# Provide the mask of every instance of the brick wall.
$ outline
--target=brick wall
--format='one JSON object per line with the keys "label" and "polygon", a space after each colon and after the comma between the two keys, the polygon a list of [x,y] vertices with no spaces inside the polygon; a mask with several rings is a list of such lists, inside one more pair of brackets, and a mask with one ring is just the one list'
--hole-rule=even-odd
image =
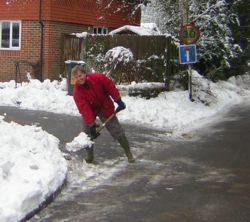
{"label": "brick wall", "polygon": [[0,50],[0,81],[7,81],[15,79],[16,70],[15,69],[15,61],[23,61],[20,63],[21,79],[23,82],[26,78],[26,73],[29,72],[35,74],[34,71],[37,68],[36,65],[38,63],[40,55],[40,26],[38,22],[30,21],[22,21],[21,28],[21,50]]}
{"label": "brick wall", "polygon": [[[22,21],[21,34],[21,50],[0,50],[0,81],[8,81],[14,79],[16,74],[15,61],[22,61],[20,64],[21,77],[21,81],[26,81],[26,73],[30,72],[34,78],[39,78],[39,72],[40,50],[41,31],[40,24],[36,21]],[[58,79],[62,69],[61,64],[62,42],[62,35],[66,33],[79,32],[87,31],[92,33],[93,27],[68,23],[45,21],[44,24],[44,48],[43,52],[44,56],[43,67],[43,79],[49,78],[50,79]],[[20,78],[17,79],[20,81]]]}
{"label": "brick wall", "polygon": [[45,23],[44,34],[44,38],[45,42],[44,47],[44,78],[57,79],[59,79],[58,78],[62,71],[63,67],[61,67],[62,61],[61,63],[61,58],[63,47],[63,34],[67,34],[75,32],[90,32],[90,34],[93,30],[93,27],[89,26],[73,24],[69,23],[57,22],[47,22]]}

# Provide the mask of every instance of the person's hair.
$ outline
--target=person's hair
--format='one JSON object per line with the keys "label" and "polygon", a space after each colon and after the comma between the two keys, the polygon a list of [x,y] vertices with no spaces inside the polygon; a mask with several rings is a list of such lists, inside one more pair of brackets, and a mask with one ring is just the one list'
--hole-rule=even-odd
{"label": "person's hair", "polygon": [[84,73],[88,73],[87,72],[86,66],[78,65],[77,65],[73,67],[71,71],[71,75],[73,76],[77,75],[78,72],[80,72],[84,74]]}

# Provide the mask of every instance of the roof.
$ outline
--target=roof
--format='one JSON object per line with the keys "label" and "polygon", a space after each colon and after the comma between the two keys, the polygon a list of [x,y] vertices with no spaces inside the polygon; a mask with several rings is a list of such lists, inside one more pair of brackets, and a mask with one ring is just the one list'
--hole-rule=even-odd
{"label": "roof", "polygon": [[[136,12],[133,11],[133,7],[128,4],[126,7],[122,7],[123,3],[118,0],[112,0],[112,4],[110,4],[107,8],[106,4],[100,4],[99,1],[87,0],[46,0],[42,1],[41,19],[44,21],[52,21],[72,23],[77,24],[84,25],[103,26],[112,28],[116,28],[126,24],[135,25],[140,24],[140,18],[141,12],[139,8]],[[0,20],[20,20],[37,21],[39,18],[39,0],[5,0],[0,2]],[[103,0],[104,2],[108,2],[108,0]]]}
{"label": "roof", "polygon": [[138,26],[126,25],[114,30],[109,33],[110,35],[123,34],[135,34],[141,36],[157,35],[161,35],[161,33],[160,31],[155,23],[142,23],[141,26]]}

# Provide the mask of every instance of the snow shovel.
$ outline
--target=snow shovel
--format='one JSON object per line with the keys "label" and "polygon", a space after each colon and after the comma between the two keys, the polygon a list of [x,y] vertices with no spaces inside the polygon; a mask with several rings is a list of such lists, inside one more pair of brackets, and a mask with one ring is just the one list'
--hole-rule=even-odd
{"label": "snow shovel", "polygon": [[[74,138],[72,142],[66,143],[66,150],[70,152],[76,152],[80,150],[89,148],[95,143],[83,132],[81,132],[78,136]],[[116,112],[115,112],[106,119],[104,123],[102,123],[100,127],[97,128],[96,132],[99,133],[101,132],[106,125],[116,114]],[[70,156],[67,155],[66,159],[68,158],[70,161]],[[84,140],[84,144],[83,142]]]}

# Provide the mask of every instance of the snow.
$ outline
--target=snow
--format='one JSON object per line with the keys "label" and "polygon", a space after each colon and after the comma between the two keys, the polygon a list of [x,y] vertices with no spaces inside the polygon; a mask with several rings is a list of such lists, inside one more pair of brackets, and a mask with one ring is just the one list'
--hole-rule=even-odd
{"label": "snow", "polygon": [[107,52],[104,59],[108,64],[114,64],[114,66],[115,66],[120,63],[125,65],[126,64],[134,60],[133,53],[132,54],[131,50],[121,46],[117,46],[107,51]]}
{"label": "snow", "polygon": [[[224,0],[218,1],[213,1],[201,0],[197,5],[197,1],[189,1],[189,21],[194,22],[197,27],[201,30],[200,38],[197,42],[197,52],[199,55],[199,60],[205,60],[208,65],[206,68],[210,69],[211,64],[215,65],[216,60],[217,67],[227,65],[225,66],[230,67],[230,62],[232,58],[237,58],[239,54],[242,50],[239,46],[234,44],[236,42],[233,36],[233,27],[239,26],[239,21],[238,16],[232,8],[236,9],[240,1],[233,1],[229,2]],[[178,38],[178,34],[180,30],[181,20],[183,14],[182,10],[184,2],[182,0],[182,4],[177,4],[176,1],[168,0],[151,0],[147,6],[142,8],[142,22],[155,22],[163,34],[168,33]]]}
{"label": "snow", "polygon": [[80,33],[74,33],[70,34],[73,35],[79,38],[86,38],[88,34],[87,32],[84,32]]}
{"label": "snow", "polygon": [[[141,23],[141,26],[138,26],[126,25],[116,29],[108,33],[111,35],[119,34],[121,32],[125,32],[129,31],[140,36],[147,36],[156,35],[160,35],[162,34],[158,27],[157,27],[156,23]],[[83,33],[71,33],[71,35],[75,36],[78,38],[85,38],[89,35],[94,35],[86,32],[81,32]]]}
{"label": "snow", "polygon": [[152,23],[153,22],[149,23],[141,23],[141,27],[147,31],[152,35],[162,35],[162,34],[158,27],[156,23]]}
{"label": "snow", "polygon": [[66,78],[62,82],[46,80],[43,83],[38,80],[30,80],[30,83],[24,83],[15,88],[15,82],[11,81],[6,83],[0,83],[0,101],[1,99],[0,105],[5,106],[18,106],[22,108],[25,108],[33,110],[42,110],[57,113],[65,113],[62,111],[66,109],[65,114],[77,115],[78,113],[74,102],[71,96],[68,96],[66,91],[67,87]]}
{"label": "snow", "polygon": [[[146,99],[138,97],[133,97],[125,96],[122,98],[127,105],[127,109],[118,114],[120,120],[129,123],[134,123],[174,132],[180,132],[185,131],[187,126],[196,123],[200,123],[200,120],[209,118],[218,112],[222,112],[235,104],[239,103],[243,98],[243,96],[249,93],[249,89],[250,79],[248,74],[243,76],[233,77],[226,81],[221,81],[215,84],[207,80],[201,76],[195,71],[193,71],[193,82],[197,85],[193,87],[194,92],[194,96],[197,96],[197,101],[193,102],[189,100],[187,91],[181,91],[163,92],[156,98]],[[0,105],[5,106],[13,106],[33,110],[40,110],[57,113],[61,113],[70,115],[79,116],[77,108],[72,97],[67,94],[67,83],[65,78],[62,82],[46,80],[43,82],[31,79],[29,83],[24,83],[15,88],[15,81],[0,83]],[[157,85],[162,88],[162,83],[137,83],[133,82],[129,85],[124,85],[116,86],[122,90],[140,88],[155,88]],[[202,89],[209,87],[211,92]]]}
{"label": "snow", "polygon": [[112,35],[118,34],[122,32],[126,32],[129,31],[140,36],[146,36],[157,35],[161,35],[161,33],[160,31],[155,23],[142,23],[141,26],[137,26],[127,25],[121,27],[110,32],[109,34]]}
{"label": "snow", "polygon": [[66,144],[66,150],[70,152],[76,152],[85,148],[92,147],[90,146],[95,143],[92,141],[91,140],[91,139],[83,132],[82,131],[79,135],[74,138],[71,142],[67,143]]}
{"label": "snow", "polygon": [[68,60],[64,62],[67,64],[74,63],[76,64],[83,65],[86,63],[84,61],[78,60]]}
{"label": "snow", "polygon": [[[119,114],[119,118],[120,120],[132,123],[143,124],[146,126],[165,130],[173,134],[178,135],[194,127],[202,124],[202,120],[205,121],[219,112],[222,112],[231,106],[242,101],[242,95],[246,92],[230,82],[220,82],[217,84],[210,83],[210,86],[213,93],[212,100],[209,106],[204,105],[201,101],[190,102],[187,91],[172,92],[160,94],[157,98],[153,98],[149,100],[146,100],[142,98],[125,98],[125,102],[128,108],[126,112]],[[202,83],[206,81],[201,79]],[[207,98],[205,99],[208,100],[212,98]],[[130,117],[128,119],[128,112]],[[203,92],[199,92],[200,95]]]}
{"label": "snow", "polygon": [[148,82],[142,83],[137,83],[134,81],[129,85],[121,85],[117,86],[117,88],[122,90],[123,88],[123,90],[127,89],[125,90],[141,89],[151,89],[158,88],[162,88],[166,85],[164,83],[154,82],[146,83]]}
{"label": "snow", "polygon": [[66,162],[58,148],[59,140],[53,136],[44,131],[40,128],[35,126],[21,126],[14,122],[8,123],[4,121],[4,117],[0,115],[0,194],[0,221],[3,222],[7,221],[12,222],[19,221],[24,218],[27,214],[38,208],[38,206],[42,203],[62,185],[66,177],[67,170],[67,166]]}

